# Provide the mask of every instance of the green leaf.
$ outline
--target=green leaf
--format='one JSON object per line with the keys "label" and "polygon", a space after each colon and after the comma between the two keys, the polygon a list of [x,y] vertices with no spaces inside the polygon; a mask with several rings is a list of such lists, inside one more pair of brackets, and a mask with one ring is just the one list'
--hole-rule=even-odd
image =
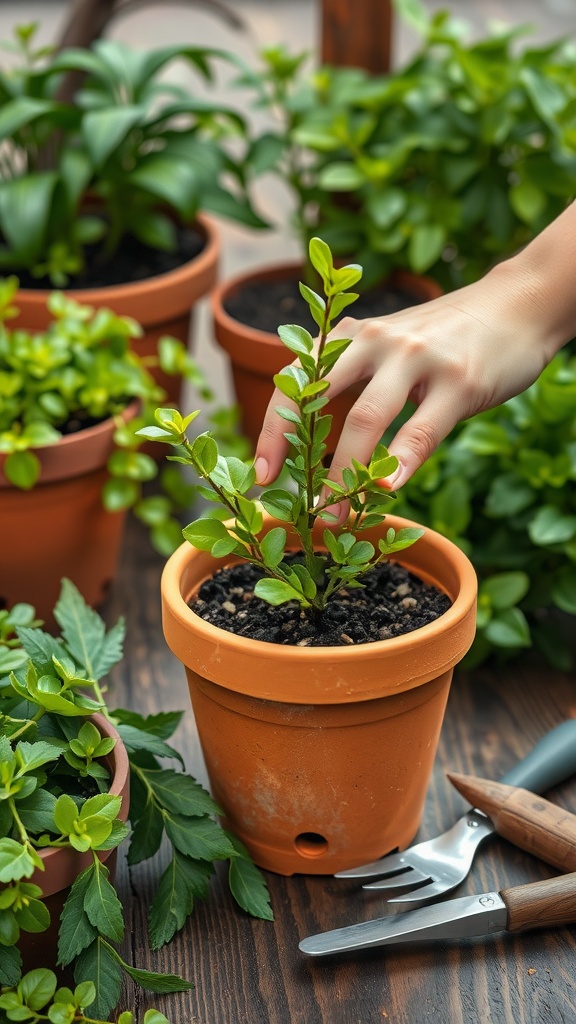
{"label": "green leaf", "polygon": [[160,153],[152,153],[142,159],[136,169],[126,173],[125,182],[128,188],[140,189],[167,203],[170,208],[176,209],[185,220],[191,220],[195,215],[198,204],[198,179],[195,169],[180,158],[171,158]]}
{"label": "green leaf", "polygon": [[482,581],[479,590],[480,595],[486,595],[493,609],[503,609],[510,608],[519,603],[528,591],[530,584],[530,577],[524,572],[509,572],[493,575]]}
{"label": "green leaf", "polygon": [[90,922],[98,931],[102,935],[120,943],[124,934],[124,923],[122,906],[114,888],[104,875],[103,870],[95,867],[92,871],[84,897],[84,908]]}
{"label": "green leaf", "polygon": [[100,170],[111,155],[117,151],[129,133],[145,117],[145,110],[143,106],[127,104],[123,106],[113,106],[85,113],[82,122],[82,134],[86,148],[91,158],[96,170]]}
{"label": "green leaf", "polygon": [[264,537],[261,542],[261,550],[267,567],[272,568],[276,568],[282,560],[285,550],[287,534],[285,528],[277,527],[269,531]]}
{"label": "green leaf", "polygon": [[558,508],[552,505],[545,505],[539,509],[528,525],[528,533],[534,545],[544,546],[564,543],[572,539],[576,534],[576,516],[565,514]]}
{"label": "green leaf", "polygon": [[270,488],[262,493],[260,497],[260,502],[269,514],[280,521],[289,522],[293,522],[295,505],[297,500],[294,495],[287,491],[276,488]]}
{"label": "green leaf", "polygon": [[209,861],[228,858],[234,852],[229,841],[220,826],[210,818],[188,818],[180,814],[174,814],[165,818],[165,829],[169,839],[180,852],[190,857]]}
{"label": "green leaf", "polygon": [[318,176],[318,185],[322,190],[339,192],[348,191],[354,191],[362,187],[365,182],[365,176],[363,172],[352,164],[334,161],[322,170]]}
{"label": "green leaf", "polygon": [[61,917],[58,940],[58,962],[65,966],[77,958],[94,940],[97,934],[96,930],[89,919],[84,908],[84,900],[90,881],[93,868],[89,867],[82,872],[75,880],[65,901]]}
{"label": "green leaf", "polygon": [[[154,1009],[148,1009],[144,1015],[144,1024],[170,1024],[170,1023],[164,1014]],[[123,1024],[120,1020],[117,1024]]]}
{"label": "green leaf", "polygon": [[208,792],[197,782],[191,776],[171,770],[149,770],[143,769],[142,773],[152,789],[157,800],[162,806],[172,812],[187,816],[198,817],[208,814],[217,814],[220,810]]}
{"label": "green leaf", "polygon": [[307,354],[313,351],[313,339],[309,332],[300,326],[294,325],[283,325],[278,328],[278,334],[284,345],[293,352],[297,354]]}
{"label": "green leaf", "polygon": [[2,947],[2,954],[0,957],[0,986],[4,986],[11,987],[17,985],[21,977],[22,965],[21,955],[18,949],[14,946],[10,947]]}
{"label": "green leaf", "polygon": [[15,748],[17,759],[21,766],[18,773],[32,771],[42,765],[59,758],[61,752],[59,748],[46,741],[40,741],[33,743],[21,740],[17,744]]}
{"label": "green leaf", "polygon": [[437,224],[416,225],[410,238],[408,248],[408,258],[411,269],[416,273],[422,273],[429,269],[441,256],[446,240],[446,231],[443,225]]}
{"label": "green leaf", "polygon": [[23,877],[31,877],[37,865],[32,856],[22,844],[10,838],[2,838],[0,842],[0,882],[6,883],[19,880]]}
{"label": "green leaf", "polygon": [[141,751],[145,751],[157,757],[164,757],[176,759],[184,766],[182,755],[159,737],[146,730],[140,729],[129,724],[120,723],[116,728],[129,753],[137,753]]}
{"label": "green leaf", "polygon": [[271,605],[276,606],[291,600],[302,600],[301,594],[292,586],[286,581],[268,578],[258,580],[254,588],[254,594]]}
{"label": "green leaf", "polygon": [[38,458],[33,452],[25,450],[10,453],[5,460],[3,469],[6,477],[13,485],[23,490],[31,490],[39,479],[41,466]]}
{"label": "green leaf", "polygon": [[47,229],[52,210],[52,199],[58,176],[52,171],[28,172],[24,177],[2,182],[0,186],[0,222],[3,234],[17,257],[29,265],[42,257]]}
{"label": "green leaf", "polygon": [[572,615],[576,615],[576,567],[570,565],[564,567],[558,572],[553,581],[552,590],[552,598],[555,605],[563,611]]}
{"label": "green leaf", "polygon": [[497,647],[508,648],[522,648],[531,646],[530,630],[524,614],[517,608],[510,608],[501,612],[490,620],[483,633],[489,641]]}
{"label": "green leaf", "polygon": [[182,532],[185,539],[189,541],[196,549],[210,551],[216,541],[228,539],[229,535],[227,529],[223,523],[215,519],[199,519],[185,527]]}
{"label": "green leaf", "polygon": [[40,968],[29,971],[25,974],[19,986],[19,988],[26,1003],[32,1010],[39,1011],[49,1002],[51,1001],[56,989],[57,982],[55,974],[49,970]]}
{"label": "green leaf", "polygon": [[151,947],[155,950],[160,948],[172,939],[175,933],[182,928],[193,909],[195,898],[205,899],[208,895],[210,878],[213,872],[212,865],[208,862],[196,861],[175,851],[172,860],[162,875],[150,907],[149,920],[149,931]]}
{"label": "green leaf", "polygon": [[62,631],[62,635],[72,656],[85,670],[89,677],[99,681],[121,660],[125,633],[125,621],[121,617],[112,629],[106,633],[105,623],[95,610],[89,607],[75,585],[69,579],[63,578],[60,593],[53,614]]}
{"label": "green leaf", "polygon": [[119,1002],[121,989],[122,971],[114,952],[103,940],[98,939],[80,954],[74,968],[74,974],[75,980],[78,984],[89,980],[94,983],[97,994],[95,1002],[91,1006],[90,1016],[105,1018],[112,1012]]}
{"label": "green leaf", "polygon": [[138,863],[153,856],[160,847],[164,831],[164,820],[161,812],[150,798],[142,814],[137,819],[131,818],[134,827],[132,833],[127,858],[130,865]]}
{"label": "green leaf", "polygon": [[140,490],[136,481],[116,477],[112,477],[106,481],[102,489],[102,498],[104,506],[108,512],[115,513],[130,508],[138,501],[140,494]]}
{"label": "green leaf", "polygon": [[270,898],[264,876],[252,861],[245,847],[238,838],[227,832],[228,837],[238,856],[231,858],[229,869],[229,885],[233,896],[241,908],[253,916],[266,920],[273,920],[274,916],[270,904]]}

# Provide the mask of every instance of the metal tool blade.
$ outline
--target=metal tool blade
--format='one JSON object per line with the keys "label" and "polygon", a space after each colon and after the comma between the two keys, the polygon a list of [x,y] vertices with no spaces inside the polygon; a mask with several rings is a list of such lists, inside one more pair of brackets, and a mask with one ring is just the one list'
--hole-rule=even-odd
{"label": "metal tool blade", "polygon": [[299,947],[302,952],[311,956],[319,956],[408,942],[423,941],[430,939],[457,938],[478,935],[486,935],[506,929],[508,909],[498,892],[487,892],[401,913],[394,916],[367,921],[310,936],[300,942]]}

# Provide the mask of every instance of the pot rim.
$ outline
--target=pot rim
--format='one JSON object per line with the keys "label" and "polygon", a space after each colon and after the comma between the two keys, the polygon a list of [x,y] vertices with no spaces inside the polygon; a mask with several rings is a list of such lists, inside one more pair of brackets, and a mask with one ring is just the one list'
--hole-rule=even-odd
{"label": "pot rim", "polygon": [[[301,647],[275,644],[239,636],[208,623],[193,612],[187,603],[198,582],[190,580],[188,585],[182,582],[194,561],[209,559],[214,568],[229,564],[231,558],[213,559],[208,552],[199,552],[186,541],[167,559],[161,579],[163,625],[167,644],[187,667],[228,688],[257,696],[297,703],[314,701],[324,703],[365,699],[416,686],[455,665],[469,648],[474,637],[477,582],[475,570],[466,555],[452,542],[435,531],[427,529],[424,535],[413,547],[404,550],[395,560],[427,582],[432,583],[448,594],[452,601],[450,608],[435,620],[409,633],[380,641],[341,647]],[[254,671],[248,685],[232,677],[224,681],[223,659],[250,659],[265,658],[273,662],[273,681],[267,681]],[[350,666],[355,666],[360,677],[355,693],[337,692],[339,684],[326,678],[332,670],[338,676],[340,666],[350,675]],[[420,566],[423,559],[416,552],[419,544],[426,547],[440,571],[433,573]],[[385,523],[397,529],[417,524],[390,514]],[[401,672],[394,666],[400,657],[403,661],[408,651],[410,665]],[[303,667],[313,677],[303,679]]]}
{"label": "pot rim", "polygon": [[[136,299],[142,296],[149,297],[151,292],[158,298],[157,293],[165,289],[168,283],[174,286],[185,286],[192,267],[195,273],[217,261],[219,243],[216,225],[211,218],[199,212],[192,223],[199,228],[205,239],[205,244],[199,255],[175,268],[136,282],[127,282],[106,286],[60,289],[69,297],[83,304],[108,305],[114,308],[114,304],[118,297],[124,297],[127,292]],[[34,307],[45,305],[47,296],[56,289],[51,288],[41,289],[19,288],[15,301],[17,305],[19,293],[25,294],[27,304]]]}
{"label": "pot rim", "polygon": [[[30,449],[39,459],[41,466],[41,474],[32,491],[38,486],[88,472],[105,464],[107,460],[112,437],[116,429],[115,416],[109,416],[101,422],[62,437],[49,445]],[[138,414],[141,403],[139,398],[133,398],[118,415],[127,423]],[[14,485],[4,476],[3,468],[7,455],[0,452],[0,489],[14,489]],[[80,449],[93,449],[88,453],[80,452]]]}

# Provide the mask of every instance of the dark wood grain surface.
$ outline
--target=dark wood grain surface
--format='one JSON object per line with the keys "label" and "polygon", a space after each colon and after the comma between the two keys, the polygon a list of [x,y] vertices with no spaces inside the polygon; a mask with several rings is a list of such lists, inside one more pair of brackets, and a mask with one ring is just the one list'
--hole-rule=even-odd
{"label": "dark wood grain surface", "polygon": [[[145,915],[164,863],[161,855],[129,873],[121,857],[118,888],[127,909],[128,926],[124,954],[140,967],[182,972],[196,987],[188,993],[168,997],[136,996],[140,1020],[147,1005],[161,1007],[173,1024],[472,1024],[573,1024],[576,1020],[576,932],[574,928],[401,948],[309,961],[297,949],[301,937],[386,913],[386,902],[379,893],[367,894],[352,883],[328,877],[283,877],[267,874],[275,922],[254,921],[237,909],[227,890],[225,872],[217,872],[210,900],[197,906],[191,920],[169,946],[152,955],[147,946]],[[549,729],[567,717],[576,717],[576,678],[527,661],[525,665],[455,674],[419,838],[428,838],[449,827],[468,806],[443,777],[447,769],[497,779]],[[127,529],[120,574],[103,613],[110,623],[124,613],[128,627],[126,657],[113,676],[114,703],[143,712],[185,708],[186,713],[174,741],[186,758],[187,769],[206,782],[183,671],[163,641],[160,614],[159,581],[163,560],[151,551],[142,529],[132,521]],[[551,876],[555,871],[497,837],[480,849],[470,875],[456,895],[502,888]],[[552,800],[576,812],[576,778],[548,794]],[[125,1005],[134,1005],[135,991],[125,992]]]}

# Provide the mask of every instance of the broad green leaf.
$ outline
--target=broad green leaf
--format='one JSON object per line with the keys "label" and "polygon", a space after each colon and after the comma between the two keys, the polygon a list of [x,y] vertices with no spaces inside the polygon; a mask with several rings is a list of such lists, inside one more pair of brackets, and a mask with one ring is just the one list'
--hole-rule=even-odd
{"label": "broad green leaf", "polygon": [[50,970],[39,968],[27,972],[24,976],[20,984],[19,988],[26,1003],[32,1010],[39,1011],[51,1000],[56,989],[57,982],[55,974]]}
{"label": "broad green leaf", "polygon": [[269,514],[280,521],[289,522],[293,521],[295,505],[297,501],[296,497],[289,492],[276,488],[270,488],[262,493],[260,497],[260,502]]}
{"label": "broad green leaf", "polygon": [[530,577],[524,572],[510,572],[493,575],[482,581],[479,589],[480,595],[486,595],[492,607],[499,610],[513,607],[521,601],[528,591],[530,584]]}
{"label": "broad green leaf", "polygon": [[500,612],[490,620],[484,632],[487,639],[497,647],[513,648],[531,647],[531,641],[529,628],[524,614],[517,608],[510,608]]}
{"label": "broad green leaf", "polygon": [[116,728],[129,753],[138,753],[143,750],[155,756],[176,759],[184,766],[182,755],[176,750],[163,741],[160,737],[146,730],[140,729],[129,724],[120,723]]}
{"label": "broad green leaf", "polygon": [[84,908],[91,924],[97,929],[100,934],[117,942],[122,940],[124,933],[124,923],[122,906],[114,888],[104,875],[102,869],[94,869],[84,895]]}
{"label": "broad green leaf", "polygon": [[57,760],[60,755],[60,749],[49,742],[43,741],[32,743],[22,740],[17,743],[15,750],[17,760],[20,765],[18,774],[21,772],[29,772],[53,760]]}
{"label": "broad green leaf", "polygon": [[211,551],[215,541],[227,539],[229,535],[227,529],[221,521],[213,519],[199,519],[184,528],[182,532],[185,539],[188,540],[196,549]]}
{"label": "broad green leaf", "polygon": [[150,798],[146,805],[143,813],[136,818],[131,818],[133,826],[127,858],[129,864],[133,865],[151,857],[157,852],[160,847],[164,831],[164,820],[161,812]]}
{"label": "broad green leaf", "polygon": [[173,814],[165,818],[165,829],[169,839],[179,851],[187,856],[208,861],[228,858],[233,852],[231,845],[221,827],[209,817],[195,818],[189,818],[179,814]]}
{"label": "broad green leaf", "polygon": [[544,546],[564,543],[572,539],[576,534],[576,516],[563,513],[560,509],[552,505],[547,505],[540,508],[528,525],[528,533],[533,543],[539,546]]}
{"label": "broad green leaf", "polygon": [[441,256],[446,240],[446,230],[442,224],[424,224],[416,226],[410,238],[408,248],[408,258],[411,269],[416,273],[422,273],[428,270]]}
{"label": "broad green leaf", "polygon": [[143,769],[142,773],[145,777],[147,783],[151,787],[158,802],[170,811],[182,815],[196,817],[208,814],[217,814],[219,809],[209,793],[196,781],[191,776],[171,770],[149,770]]}
{"label": "broad green leaf", "polygon": [[97,997],[90,1009],[90,1016],[94,1018],[106,1018],[112,1012],[119,1002],[121,989],[122,971],[114,952],[105,942],[97,939],[79,955],[74,968],[74,976],[77,983],[92,981],[96,987]]}
{"label": "broad green leaf", "polygon": [[23,490],[31,490],[39,479],[41,467],[38,458],[33,452],[25,450],[14,452],[8,455],[4,463],[4,474],[9,481],[15,486]]}
{"label": "broad green leaf", "polygon": [[84,902],[94,869],[90,867],[82,872],[75,880],[66,899],[62,913],[58,941],[58,962],[65,966],[74,960],[93,943],[97,935],[96,929],[91,923],[84,907]]}
{"label": "broad green leaf", "polygon": [[86,113],[82,120],[82,134],[84,143],[96,170],[100,170],[111,155],[119,149],[129,133],[144,117],[146,108],[138,105],[129,104],[122,106],[112,106]]}
{"label": "broad green leaf", "polygon": [[4,986],[11,987],[16,985],[20,979],[22,968],[22,961],[20,951],[14,946],[2,947],[2,954],[0,957],[0,986]]}
{"label": "broad green leaf", "polygon": [[283,325],[278,328],[278,334],[284,345],[293,352],[297,354],[306,354],[311,352],[313,348],[313,339],[309,332],[303,328],[297,325]]}
{"label": "broad green leaf", "polygon": [[100,681],[121,658],[125,631],[124,619],[120,618],[113,628],[107,633],[105,623],[95,610],[89,607],[80,593],[73,583],[65,577],[62,581],[59,598],[54,610],[54,616],[60,627],[68,648],[73,657],[85,670],[89,677]]}
{"label": "broad green leaf", "polygon": [[152,949],[158,949],[171,940],[173,936],[185,923],[192,910],[195,898],[204,899],[208,896],[210,879],[213,873],[212,865],[208,862],[194,860],[175,851],[172,860],[162,875],[150,907],[149,920],[149,935]]}
{"label": "broad green leaf", "polygon": [[19,880],[24,877],[31,877],[37,865],[33,857],[22,844],[10,838],[2,838],[0,842],[0,882],[6,883]]}
{"label": "broad green leaf", "polygon": [[57,173],[50,171],[28,172],[25,177],[4,181],[0,186],[0,223],[3,235],[18,258],[29,264],[41,258],[49,220],[51,215],[53,196],[57,181]]}
{"label": "broad green leaf", "polygon": [[282,560],[285,550],[287,534],[285,528],[277,527],[269,531],[261,540],[261,549],[266,565],[270,568],[276,568]]}
{"label": "broad green leaf", "polygon": [[366,180],[363,172],[357,167],[352,164],[334,161],[322,170],[318,176],[318,185],[322,190],[339,192],[350,191],[354,191],[362,187]]}
{"label": "broad green leaf", "polygon": [[287,602],[291,600],[302,600],[301,593],[288,583],[286,581],[268,578],[258,580],[254,588],[254,594],[271,605],[276,606]]}
{"label": "broad green leaf", "polygon": [[552,598],[555,605],[563,611],[572,615],[576,615],[576,567],[571,565],[563,567],[554,578],[552,588]]}
{"label": "broad green leaf", "polygon": [[238,856],[231,858],[229,868],[229,885],[233,896],[241,908],[253,916],[266,920],[273,920],[274,916],[270,904],[270,898],[264,876],[252,861],[244,845],[234,836],[228,833],[228,837]]}

